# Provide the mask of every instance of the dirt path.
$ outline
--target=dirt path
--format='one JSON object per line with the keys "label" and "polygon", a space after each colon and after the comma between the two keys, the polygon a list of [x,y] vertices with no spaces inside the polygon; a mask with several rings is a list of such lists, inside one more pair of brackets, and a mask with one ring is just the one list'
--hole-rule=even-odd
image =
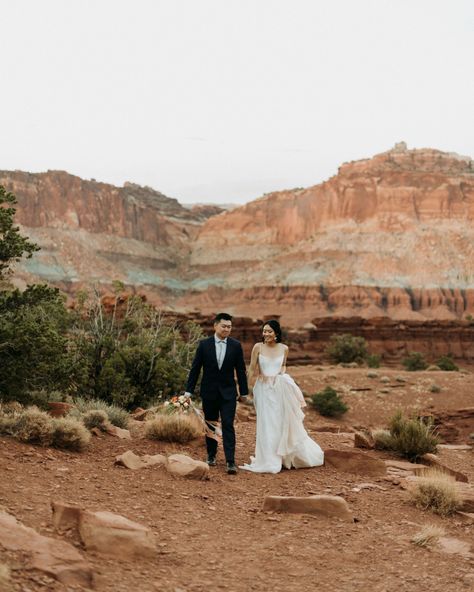
{"label": "dirt path", "polygon": [[[453,518],[443,519],[410,506],[405,492],[382,478],[375,479],[341,472],[326,466],[315,469],[284,471],[277,475],[257,475],[240,471],[236,477],[226,475],[222,458],[208,482],[191,481],[170,476],[162,467],[132,471],[114,465],[115,456],[131,448],[136,454],[183,452],[199,459],[205,456],[203,443],[197,441],[188,446],[165,445],[137,438],[127,442],[110,437],[95,438],[86,453],[76,454],[22,445],[9,438],[0,439],[0,505],[24,523],[49,536],[57,536],[51,526],[51,499],[72,502],[92,510],[110,510],[152,528],[158,539],[159,553],[155,560],[127,562],[107,559],[89,552],[83,555],[93,564],[98,592],[136,592],[266,591],[391,592],[454,591],[474,589],[474,561],[416,547],[409,540],[425,524],[443,525],[448,535],[473,543],[472,528]],[[352,437],[345,432],[351,425],[383,424],[391,408],[415,401],[417,397],[433,397],[435,407],[441,394],[443,406],[463,407],[471,402],[472,375],[447,376],[448,373],[433,373],[443,390],[437,396],[421,392],[422,381],[434,380],[430,372],[408,377],[403,389],[394,388],[380,398],[378,390],[388,384],[366,376],[368,371],[300,368],[293,373],[306,391],[333,382],[342,390],[346,389],[351,411],[340,422],[326,420],[310,409],[307,413],[306,427],[323,448],[353,448]],[[317,493],[339,494],[345,498],[358,522],[351,524],[303,515],[281,515],[261,512],[264,495],[309,495]],[[13,590],[25,592],[63,591],[69,589],[38,572],[26,571],[21,556],[3,551],[0,544],[0,560],[12,566]],[[244,463],[254,448],[255,422],[237,423],[238,444],[237,462]],[[474,456],[472,451],[442,452],[474,481]],[[317,431],[328,425],[339,425],[341,434]],[[379,488],[353,491],[358,484],[369,481]],[[379,370],[379,377],[404,374]],[[348,391],[344,385],[372,390]]]}

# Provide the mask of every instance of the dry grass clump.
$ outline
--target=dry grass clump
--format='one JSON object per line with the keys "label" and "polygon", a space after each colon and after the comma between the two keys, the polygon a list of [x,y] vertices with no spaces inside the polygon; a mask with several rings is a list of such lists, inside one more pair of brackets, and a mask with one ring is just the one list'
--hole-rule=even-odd
{"label": "dry grass clump", "polygon": [[376,429],[371,431],[372,438],[373,438],[376,449],[380,450],[384,450],[391,449],[392,440],[392,436],[389,430],[383,429]]}
{"label": "dry grass clump", "polygon": [[445,535],[445,531],[444,528],[432,524],[430,525],[426,525],[417,533],[412,537],[411,542],[418,546],[423,547],[429,547],[438,542],[439,538]]}
{"label": "dry grass clump", "polygon": [[456,485],[455,479],[451,476],[438,470],[432,469],[428,469],[423,477],[419,478],[410,490],[411,501],[419,508],[424,510],[428,509],[442,516],[447,516],[452,514],[459,508],[461,501]]}
{"label": "dry grass clump", "polygon": [[53,434],[52,445],[57,448],[75,451],[81,451],[85,449],[91,438],[91,434],[82,423],[73,419],[65,418],[60,418],[52,420],[53,430]]}
{"label": "dry grass clump", "polygon": [[153,420],[146,423],[145,436],[150,439],[170,442],[185,443],[190,441],[200,436],[202,432],[198,423],[194,417],[182,414],[174,414],[170,415],[159,415]]}
{"label": "dry grass clump", "polygon": [[110,425],[107,413],[102,410],[90,410],[83,415],[82,420],[85,426],[88,430],[92,430],[93,428],[97,428],[102,431],[106,431],[107,425]]}
{"label": "dry grass clump", "polygon": [[130,417],[129,413],[125,410],[118,406],[109,404],[103,400],[97,399],[86,399],[79,397],[74,400],[75,410],[71,410],[70,415],[79,418],[79,416],[93,410],[94,411],[100,410],[106,412],[109,422],[120,428],[127,429]]}
{"label": "dry grass clump", "polygon": [[14,417],[10,427],[10,431],[11,435],[20,441],[30,443],[35,443],[44,446],[50,446],[53,440],[53,427],[52,418],[46,413],[34,407],[25,409],[22,413]]}

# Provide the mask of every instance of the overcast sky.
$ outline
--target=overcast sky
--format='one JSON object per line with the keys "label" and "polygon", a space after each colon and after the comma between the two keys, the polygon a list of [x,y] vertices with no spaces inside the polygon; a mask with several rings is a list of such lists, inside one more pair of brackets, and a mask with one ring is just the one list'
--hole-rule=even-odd
{"label": "overcast sky", "polygon": [[184,202],[245,203],[269,191],[316,184],[335,174],[341,162],[369,157],[404,139],[411,148],[431,147],[474,156],[474,1],[463,0],[0,0],[0,81],[0,169],[40,170],[61,169],[80,176],[121,185],[125,180],[148,185]]}

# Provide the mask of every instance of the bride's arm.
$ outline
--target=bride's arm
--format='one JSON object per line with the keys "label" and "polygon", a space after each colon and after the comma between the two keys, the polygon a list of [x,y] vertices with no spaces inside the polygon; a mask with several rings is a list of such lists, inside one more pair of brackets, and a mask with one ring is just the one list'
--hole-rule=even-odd
{"label": "bride's arm", "polygon": [[289,348],[285,345],[283,343],[283,346],[285,349],[284,359],[282,363],[282,366],[280,370],[280,374],[285,374],[286,372],[286,365]]}
{"label": "bride's arm", "polygon": [[250,364],[248,372],[248,379],[249,383],[253,378],[254,376],[259,374],[258,360],[258,356],[260,349],[261,343],[256,343],[252,349],[251,358]]}

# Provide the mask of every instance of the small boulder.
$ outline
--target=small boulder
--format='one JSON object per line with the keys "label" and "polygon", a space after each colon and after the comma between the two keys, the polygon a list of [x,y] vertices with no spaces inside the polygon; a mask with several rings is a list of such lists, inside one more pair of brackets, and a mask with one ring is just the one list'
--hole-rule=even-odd
{"label": "small boulder", "polygon": [[125,559],[137,558],[138,559],[156,557],[156,544],[154,536],[150,529],[120,515],[109,512],[98,512],[82,511],[79,525],[80,536],[87,550],[92,550],[103,554]]}
{"label": "small boulder", "polygon": [[69,530],[78,531],[80,516],[82,510],[78,505],[53,501],[51,504],[53,515],[53,525],[56,530],[63,531]]}
{"label": "small boulder", "polygon": [[191,459],[193,458],[180,454],[173,454],[168,457],[166,468],[173,475],[193,478],[202,480],[209,479],[210,470],[208,464],[202,461]]}
{"label": "small boulder", "polygon": [[131,436],[130,431],[116,426],[111,424],[107,426],[106,432],[110,435],[115,436],[121,439],[131,439]]}
{"label": "small boulder", "polygon": [[1,545],[4,549],[25,553],[28,563],[28,568],[37,569],[68,586],[81,586],[90,589],[93,585],[93,574],[91,568],[78,552],[70,543],[41,535],[32,528],[24,526],[8,513],[0,511],[0,537]]}
{"label": "small boulder", "polygon": [[375,443],[373,438],[370,433],[358,431],[354,435],[354,447],[358,448],[371,449],[375,449]]}
{"label": "small boulder", "polygon": [[115,464],[123,466],[132,470],[135,470],[156,465],[165,465],[167,461],[165,456],[160,454],[154,455],[144,455],[141,457],[136,455],[133,451],[129,450],[115,458]]}
{"label": "small boulder", "polygon": [[266,496],[264,500],[263,511],[270,511],[290,513],[298,513],[309,514],[341,519],[346,521],[353,522],[353,518],[349,510],[347,503],[342,497],[327,495],[316,495],[307,497]]}

